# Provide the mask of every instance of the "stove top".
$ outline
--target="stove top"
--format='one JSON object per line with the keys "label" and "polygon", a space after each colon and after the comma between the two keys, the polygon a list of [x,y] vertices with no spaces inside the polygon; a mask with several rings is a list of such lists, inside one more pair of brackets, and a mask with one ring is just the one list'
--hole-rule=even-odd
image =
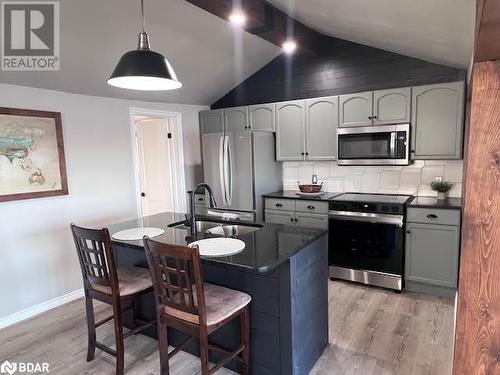
{"label": "stove top", "polygon": [[329,204],[330,210],[337,211],[348,211],[373,213],[396,214],[403,215],[405,211],[405,203],[412,197],[409,195],[394,195],[374,194],[352,193],[344,193],[329,200]]}
{"label": "stove top", "polygon": [[382,203],[391,204],[404,204],[412,196],[406,195],[394,195],[374,194],[352,193],[345,193],[330,199],[330,201],[356,202]]}

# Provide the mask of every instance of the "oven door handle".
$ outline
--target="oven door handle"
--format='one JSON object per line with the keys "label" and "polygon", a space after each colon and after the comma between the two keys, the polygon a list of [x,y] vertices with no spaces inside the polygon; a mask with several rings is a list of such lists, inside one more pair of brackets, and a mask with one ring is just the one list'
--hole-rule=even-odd
{"label": "oven door handle", "polygon": [[329,211],[329,215],[330,219],[348,221],[367,222],[372,223],[376,223],[396,225],[402,228],[403,224],[403,215],[396,215],[373,213],[354,212],[348,211]]}

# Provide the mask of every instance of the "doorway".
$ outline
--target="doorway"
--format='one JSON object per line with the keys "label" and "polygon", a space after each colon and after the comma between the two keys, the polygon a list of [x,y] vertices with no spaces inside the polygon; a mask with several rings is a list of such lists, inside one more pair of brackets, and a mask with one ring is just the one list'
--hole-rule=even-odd
{"label": "doorway", "polygon": [[141,216],[147,216],[165,212],[186,212],[186,190],[184,170],[184,158],[182,138],[182,127],[180,113],[156,111],[141,109],[131,109],[130,113],[132,129],[137,202],[138,211]]}

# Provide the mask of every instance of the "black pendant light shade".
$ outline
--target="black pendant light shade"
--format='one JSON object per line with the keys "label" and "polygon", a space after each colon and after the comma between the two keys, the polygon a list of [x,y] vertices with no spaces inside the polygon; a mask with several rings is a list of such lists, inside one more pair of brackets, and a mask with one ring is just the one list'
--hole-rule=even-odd
{"label": "black pendant light shade", "polygon": [[182,83],[178,81],[177,77],[172,67],[166,58],[161,54],[150,50],[149,36],[144,30],[144,13],[143,0],[141,0],[141,7],[143,19],[143,30],[139,35],[138,49],[124,53],[107,82],[111,85],[117,87],[136,90],[144,90],[151,91],[176,89],[182,87]]}
{"label": "black pendant light shade", "polygon": [[176,89],[182,87],[182,83],[178,81],[175,73],[168,61],[164,56],[159,53],[149,50],[143,50],[139,49],[125,53],[121,58],[108,81],[110,85],[123,88],[142,90],[167,90]]}

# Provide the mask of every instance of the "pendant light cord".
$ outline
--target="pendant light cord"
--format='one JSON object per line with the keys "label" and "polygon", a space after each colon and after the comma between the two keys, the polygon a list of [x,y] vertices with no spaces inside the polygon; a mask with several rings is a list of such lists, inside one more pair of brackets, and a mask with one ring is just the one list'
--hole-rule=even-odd
{"label": "pendant light cord", "polygon": [[145,19],[144,4],[144,0],[141,0],[141,6],[142,22],[142,31],[145,32]]}

